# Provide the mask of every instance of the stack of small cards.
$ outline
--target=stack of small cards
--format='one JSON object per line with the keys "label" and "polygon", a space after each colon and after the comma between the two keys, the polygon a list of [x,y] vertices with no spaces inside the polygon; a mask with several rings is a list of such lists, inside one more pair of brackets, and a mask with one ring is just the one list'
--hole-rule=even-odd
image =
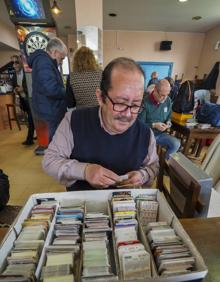
{"label": "stack of small cards", "polygon": [[54,227],[54,233],[55,237],[53,241],[52,245],[57,246],[69,245],[70,246],[76,245],[80,240],[80,230],[81,230],[84,211],[82,207],[60,207],[58,210],[56,218],[56,223]]}
{"label": "stack of small cards", "polygon": [[41,278],[44,282],[55,281],[66,281],[64,282],[74,281],[74,274],[75,254],[79,252],[80,248],[79,244],[81,240],[81,236],[82,222],[84,215],[84,206],[66,206],[64,207],[60,206],[57,212],[56,218],[56,222],[54,226],[54,237],[51,245],[46,247],[46,254],[47,258],[46,262],[46,266],[44,266],[41,274]]}
{"label": "stack of small cards", "polygon": [[156,195],[152,195],[142,194],[136,198],[139,216],[140,222],[145,231],[145,229],[148,223],[157,221],[157,217],[159,204],[156,199]]}
{"label": "stack of small cards", "polygon": [[[44,241],[46,238],[49,226],[54,214],[55,208],[56,203],[52,202],[42,202],[41,204],[34,206],[31,212],[30,217],[25,220],[22,225],[23,227],[17,239],[14,243],[14,246],[10,254],[7,258],[8,265],[6,269],[3,271],[2,275],[9,276],[15,276],[17,275],[23,277],[32,279],[43,247]],[[24,281],[22,280],[18,280],[14,277],[12,281]]]}
{"label": "stack of small cards", "polygon": [[87,213],[85,217],[85,224],[84,233],[85,241],[90,241],[106,239],[107,241],[107,232],[112,231],[112,230],[109,225],[109,216],[101,212],[94,212],[92,213]]}
{"label": "stack of small cards", "polygon": [[74,266],[74,256],[72,252],[63,252],[59,253],[47,253],[47,257],[46,266],[44,266],[41,275],[41,280],[44,282],[50,282],[54,281],[54,282],[58,281],[69,282],[74,282],[73,268]]}
{"label": "stack of small cards", "polygon": [[112,230],[109,225],[109,216],[103,213],[99,212],[91,212],[86,214],[85,219],[84,238],[85,242],[83,242],[83,281],[100,281],[96,279],[100,279],[111,279],[111,276],[115,276],[113,275],[109,257],[109,240],[110,234]]}
{"label": "stack of small cards", "polygon": [[173,228],[172,228],[165,222],[156,222],[152,223],[149,223],[146,230],[148,239],[153,253],[158,270],[159,274],[163,276],[169,276],[183,274],[188,273],[194,270],[195,264],[195,259],[192,255],[188,247],[184,244],[179,236],[177,236]]}
{"label": "stack of small cards", "polygon": [[114,229],[119,260],[119,262],[123,280],[133,280],[142,278],[143,279],[147,278],[151,276],[150,261],[150,254],[145,250],[144,246],[138,239],[137,234],[137,230],[138,224],[136,218],[136,207],[135,202],[132,196],[130,191],[124,191],[122,192],[113,192],[111,204],[112,204],[113,215]]}

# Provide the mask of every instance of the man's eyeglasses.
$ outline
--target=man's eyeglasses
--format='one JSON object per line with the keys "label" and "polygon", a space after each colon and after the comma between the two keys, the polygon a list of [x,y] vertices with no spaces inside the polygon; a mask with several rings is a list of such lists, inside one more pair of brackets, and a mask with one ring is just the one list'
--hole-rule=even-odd
{"label": "man's eyeglasses", "polygon": [[157,95],[158,93],[158,98],[161,100],[166,100],[166,99],[168,95],[161,94],[161,93],[156,86]]}
{"label": "man's eyeglasses", "polygon": [[113,110],[116,112],[123,112],[127,110],[129,108],[131,113],[133,114],[137,114],[141,112],[143,109],[144,108],[143,105],[128,105],[121,103],[116,103],[110,98],[106,92],[104,92],[104,96],[107,97],[112,104],[113,106]]}
{"label": "man's eyeglasses", "polygon": [[13,64],[19,64],[19,61],[13,61]]}

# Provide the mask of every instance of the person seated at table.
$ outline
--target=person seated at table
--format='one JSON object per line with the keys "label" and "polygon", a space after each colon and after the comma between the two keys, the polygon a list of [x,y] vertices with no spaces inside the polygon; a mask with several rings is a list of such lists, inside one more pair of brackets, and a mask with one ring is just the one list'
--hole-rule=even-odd
{"label": "person seated at table", "polygon": [[172,104],[171,100],[169,96],[170,90],[170,83],[165,79],[161,79],[158,83],[151,85],[147,88],[146,94],[143,101],[144,106],[144,110],[140,113],[139,118],[153,130],[156,139],[156,143],[166,148],[166,152],[165,157],[168,160],[171,154],[175,152],[179,149],[180,145],[180,141],[176,138],[166,133],[166,131],[171,125],[171,120],[170,122],[172,108]]}
{"label": "person seated at table", "polygon": [[45,172],[54,177],[62,184],[68,186],[67,190],[81,190],[111,188],[119,185],[124,188],[131,187],[139,187],[145,184],[150,185],[158,173],[159,165],[154,134],[149,127],[140,121],[137,117],[142,108],[142,102],[144,90],[144,75],[143,71],[137,63],[131,59],[122,57],[113,60],[106,66],[103,72],[100,89],[96,90],[99,106],[86,108],[80,108],[67,113],[58,128],[44,156],[43,165]]}

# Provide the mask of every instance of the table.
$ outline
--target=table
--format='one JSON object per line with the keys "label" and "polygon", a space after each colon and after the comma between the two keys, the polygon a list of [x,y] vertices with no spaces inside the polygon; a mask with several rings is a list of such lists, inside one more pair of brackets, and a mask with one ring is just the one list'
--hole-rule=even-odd
{"label": "table", "polygon": [[203,281],[212,282],[216,282],[220,281],[220,217],[216,217],[214,218],[203,218],[181,219],[180,221],[186,231],[201,254],[208,268],[208,274]]}
{"label": "table", "polygon": [[[184,146],[183,153],[184,155],[188,155],[189,154],[189,150],[191,146],[194,139],[204,140],[205,139],[214,139],[220,132],[220,127],[212,127],[207,129],[203,129],[195,127],[193,127],[189,128],[183,125],[177,124],[179,123],[172,122],[172,125],[171,130],[175,131],[185,136],[186,137],[186,141]],[[201,150],[201,146],[200,146],[197,152],[197,155],[198,157]]]}

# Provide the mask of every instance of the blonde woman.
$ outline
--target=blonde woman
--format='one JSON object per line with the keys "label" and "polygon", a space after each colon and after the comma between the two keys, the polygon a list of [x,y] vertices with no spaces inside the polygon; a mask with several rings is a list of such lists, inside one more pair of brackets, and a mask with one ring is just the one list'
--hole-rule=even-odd
{"label": "blonde woman", "polygon": [[[73,66],[73,71],[70,75],[70,79],[69,84],[67,82],[67,91],[69,95],[69,103],[70,107],[86,107],[97,106],[98,102],[96,96],[96,89],[100,87],[100,83],[102,75],[102,71],[99,66],[94,55],[92,50],[84,46],[77,50],[74,57]],[[72,96],[70,93],[72,89]]]}

